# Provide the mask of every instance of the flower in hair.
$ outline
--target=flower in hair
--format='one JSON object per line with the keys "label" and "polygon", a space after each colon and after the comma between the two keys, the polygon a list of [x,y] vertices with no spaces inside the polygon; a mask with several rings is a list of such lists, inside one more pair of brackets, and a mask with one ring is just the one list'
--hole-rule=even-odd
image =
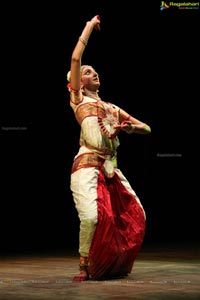
{"label": "flower in hair", "polygon": [[71,84],[69,82],[66,86],[70,93],[71,89]]}
{"label": "flower in hair", "polygon": [[71,80],[71,71],[68,71],[67,76],[67,81],[70,82]]}

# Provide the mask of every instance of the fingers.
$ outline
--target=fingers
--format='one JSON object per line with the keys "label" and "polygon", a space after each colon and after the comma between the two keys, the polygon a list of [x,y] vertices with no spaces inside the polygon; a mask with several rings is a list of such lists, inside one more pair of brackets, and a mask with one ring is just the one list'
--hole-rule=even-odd
{"label": "fingers", "polygon": [[114,127],[115,129],[120,128],[129,128],[131,126],[131,122],[129,122],[125,121],[125,122],[120,123],[122,124],[116,125]]}
{"label": "fingers", "polygon": [[100,31],[100,17],[98,14],[96,17],[99,22],[97,22],[94,28],[99,31]]}
{"label": "fingers", "polygon": [[97,23],[94,28],[98,31],[100,31],[100,27],[99,23]]}
{"label": "fingers", "polygon": [[97,18],[95,19],[99,21],[95,24],[94,28],[98,31],[100,31],[100,16],[98,15],[94,17]]}

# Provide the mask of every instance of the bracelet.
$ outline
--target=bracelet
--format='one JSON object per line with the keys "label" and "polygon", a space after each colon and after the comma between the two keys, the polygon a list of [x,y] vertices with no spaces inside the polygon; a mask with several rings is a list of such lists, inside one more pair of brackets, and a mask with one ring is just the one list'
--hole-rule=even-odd
{"label": "bracelet", "polygon": [[79,41],[80,41],[86,46],[87,45],[87,41],[81,37],[79,37]]}

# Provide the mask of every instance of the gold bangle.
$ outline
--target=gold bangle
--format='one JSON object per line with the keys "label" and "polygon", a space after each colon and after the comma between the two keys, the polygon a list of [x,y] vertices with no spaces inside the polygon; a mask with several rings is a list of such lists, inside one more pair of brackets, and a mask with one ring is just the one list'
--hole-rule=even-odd
{"label": "gold bangle", "polygon": [[87,41],[81,37],[79,37],[79,41],[81,41],[84,45],[85,47],[87,45]]}

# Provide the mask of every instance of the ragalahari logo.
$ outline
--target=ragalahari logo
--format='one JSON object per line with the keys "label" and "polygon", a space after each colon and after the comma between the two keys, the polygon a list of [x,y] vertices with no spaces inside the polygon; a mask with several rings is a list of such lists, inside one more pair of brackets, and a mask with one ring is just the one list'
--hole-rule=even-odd
{"label": "ragalahari logo", "polygon": [[170,7],[166,2],[162,1],[161,2],[160,10],[164,10],[169,8]]}
{"label": "ragalahari logo", "polygon": [[194,10],[199,9],[199,2],[175,2],[171,1],[168,3],[164,2],[166,1],[161,1],[160,9],[161,11],[171,8],[175,8],[180,10],[187,9]]}

